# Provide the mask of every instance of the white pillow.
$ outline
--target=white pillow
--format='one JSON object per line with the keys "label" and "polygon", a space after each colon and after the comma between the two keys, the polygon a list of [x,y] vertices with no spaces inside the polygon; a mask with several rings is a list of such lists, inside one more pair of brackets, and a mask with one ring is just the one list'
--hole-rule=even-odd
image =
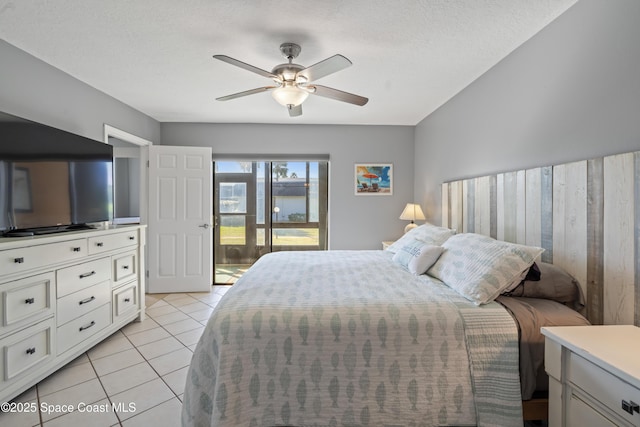
{"label": "white pillow", "polygon": [[425,223],[425,224],[412,229],[397,240],[386,249],[394,254],[401,248],[414,240],[419,240],[425,243],[433,245],[442,245],[447,239],[455,234],[455,231],[450,229],[436,226],[431,224]]}
{"label": "white pillow", "polygon": [[415,275],[420,275],[427,271],[438,259],[444,250],[441,246],[430,245],[418,240],[414,240],[406,244],[395,253],[392,260],[405,268]]}
{"label": "white pillow", "polygon": [[471,233],[464,233],[453,236],[442,245],[446,250],[434,265],[429,269],[428,274],[439,279],[466,298],[478,305],[493,301],[502,291],[517,279],[529,268],[544,249],[515,244],[496,240],[489,237]]}

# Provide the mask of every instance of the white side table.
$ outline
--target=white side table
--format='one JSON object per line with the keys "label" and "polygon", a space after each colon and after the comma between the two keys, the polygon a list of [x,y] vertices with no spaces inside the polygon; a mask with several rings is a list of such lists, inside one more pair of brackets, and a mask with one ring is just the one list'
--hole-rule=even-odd
{"label": "white side table", "polygon": [[549,426],[578,426],[582,427],[597,426],[640,426],[640,364],[637,357],[640,352],[640,328],[630,325],[610,325],[608,326],[582,326],[544,327],[540,330],[545,337],[545,367],[549,377]]}

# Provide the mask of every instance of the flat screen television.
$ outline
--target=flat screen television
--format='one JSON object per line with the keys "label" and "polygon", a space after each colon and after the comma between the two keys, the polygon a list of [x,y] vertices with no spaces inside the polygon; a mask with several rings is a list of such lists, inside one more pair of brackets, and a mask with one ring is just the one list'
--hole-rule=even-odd
{"label": "flat screen television", "polygon": [[110,145],[51,127],[23,119],[4,113],[0,113],[0,234],[5,235],[26,235],[52,233],[91,227],[91,223],[107,221],[111,218],[113,202],[112,191],[112,169],[113,149]]}

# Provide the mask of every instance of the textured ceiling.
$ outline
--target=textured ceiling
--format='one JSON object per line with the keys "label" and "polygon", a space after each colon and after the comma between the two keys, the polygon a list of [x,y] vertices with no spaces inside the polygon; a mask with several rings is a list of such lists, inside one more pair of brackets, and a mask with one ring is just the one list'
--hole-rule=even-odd
{"label": "textured ceiling", "polygon": [[[370,124],[415,125],[574,4],[578,0],[296,0],[0,0],[0,38],[162,122]],[[303,105],[304,115],[291,119],[285,109],[264,93],[224,102],[214,101],[217,97],[270,84],[271,80],[211,58],[215,54],[224,54],[269,71],[277,64],[285,61],[278,50],[282,42],[296,42],[303,48],[295,63],[308,66],[340,52],[354,63],[351,67],[321,79],[319,84],[369,97],[369,104],[360,107],[312,95]]]}

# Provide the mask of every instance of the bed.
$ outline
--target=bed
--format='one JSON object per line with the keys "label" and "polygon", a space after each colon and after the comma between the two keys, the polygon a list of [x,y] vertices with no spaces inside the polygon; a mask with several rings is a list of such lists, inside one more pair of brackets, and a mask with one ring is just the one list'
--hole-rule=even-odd
{"label": "bed", "polygon": [[[510,245],[510,254],[495,256],[497,242],[478,235],[456,235],[437,226],[420,227],[385,251],[334,251],[284,252],[268,254],[259,259],[226,294],[215,309],[194,352],[187,379],[183,404],[182,423],[186,426],[428,426],[523,425],[522,398],[533,387],[540,368],[535,361],[530,367],[534,383],[521,384],[522,345],[520,338],[531,333],[513,317],[530,318],[522,323],[546,322],[547,316],[537,314],[536,304],[501,304],[500,300],[532,302],[531,296],[501,296],[507,283],[511,293],[524,295],[521,286],[540,249]],[[549,318],[563,323],[564,310],[577,314],[572,321],[585,319],[565,305],[553,301],[554,308],[565,307]],[[474,242],[472,260],[460,269],[460,256],[469,256],[469,238]],[[484,281],[481,291],[464,287],[478,275]],[[483,265],[497,263],[501,265],[487,278]],[[417,273],[428,264],[428,274]],[[473,271],[462,271],[472,265]]]}

